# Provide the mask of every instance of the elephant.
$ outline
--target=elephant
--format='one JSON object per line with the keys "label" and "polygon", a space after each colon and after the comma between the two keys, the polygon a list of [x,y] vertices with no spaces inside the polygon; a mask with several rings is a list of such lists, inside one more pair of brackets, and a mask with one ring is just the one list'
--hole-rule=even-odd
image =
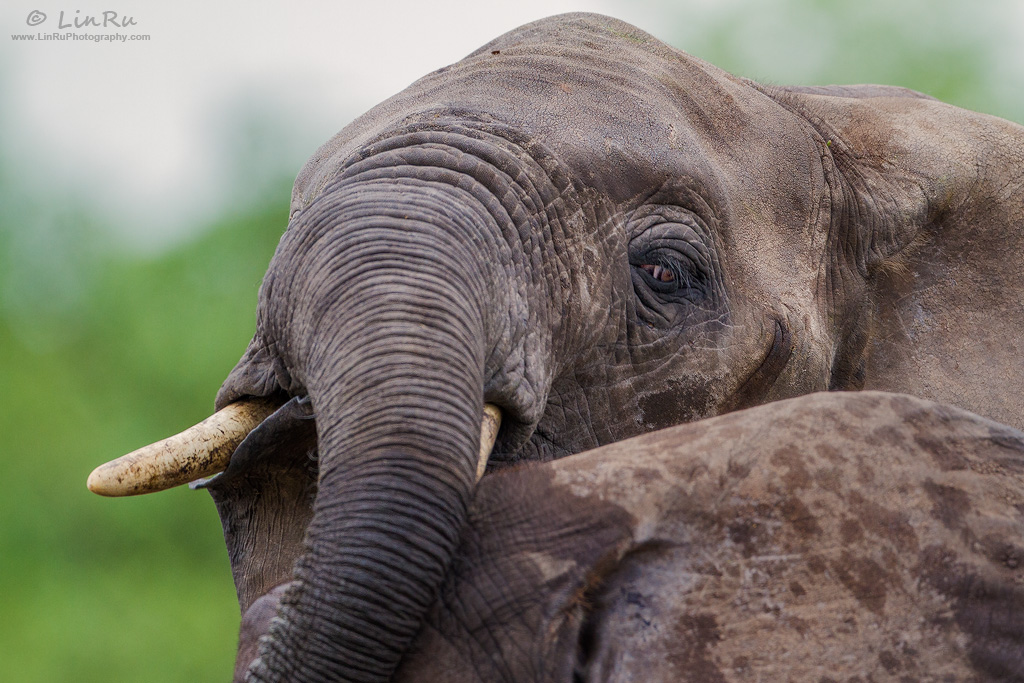
{"label": "elephant", "polygon": [[[1024,311],[1018,274],[1024,243],[1024,128],[899,88],[879,86],[781,87],[735,77],[612,18],[575,12],[528,24],[490,42],[458,63],[433,72],[352,122],[317,151],[295,179],[288,224],[259,290],[255,336],[217,394],[215,415],[189,431],[96,469],[89,487],[108,496],[149,492],[219,473],[202,483],[217,503],[242,610],[275,605],[264,634],[244,676],[253,681],[385,681],[392,677],[440,592],[479,480],[527,462],[548,462],[657,430],[819,391],[871,389],[912,394],[1022,428],[1024,371],[1018,360]],[[257,571],[249,560],[263,548],[295,560],[285,576]]]}
{"label": "elephant", "polygon": [[[501,471],[480,481],[451,569],[421,633],[398,669],[395,682],[503,683],[564,681],[716,683],[756,681],[1024,681],[1024,433],[958,409],[902,395],[868,391],[817,393],[654,432],[549,463]],[[243,649],[260,629],[251,621],[242,625]]]}
{"label": "elephant", "polygon": [[[393,678],[397,682],[493,683],[527,681],[670,681],[677,682],[892,680],[1012,681],[1024,679],[1024,433],[959,409],[899,394],[869,391],[817,393],[662,430],[547,463],[508,468],[480,480],[452,564],[422,629]],[[242,621],[237,679],[241,679],[283,591],[279,588],[256,600]],[[288,555],[264,544],[241,563],[287,581],[300,546],[296,538]]]}

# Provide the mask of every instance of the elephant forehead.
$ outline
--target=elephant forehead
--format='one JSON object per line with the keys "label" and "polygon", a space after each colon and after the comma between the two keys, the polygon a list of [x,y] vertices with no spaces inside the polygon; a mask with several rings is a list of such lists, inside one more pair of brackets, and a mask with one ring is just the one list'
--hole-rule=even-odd
{"label": "elephant forehead", "polygon": [[[482,117],[510,125],[551,149],[580,182],[597,189],[616,202],[627,202],[673,179],[690,174],[713,186],[716,173],[727,184],[745,183],[752,192],[773,187],[773,195],[803,196],[792,173],[779,173],[779,167],[805,162],[806,155],[778,143],[780,139],[800,137],[803,129],[784,110],[747,83],[711,65],[668,46],[628,24],[593,15],[569,15],[541,25],[528,25],[501,37],[460,62],[430,74],[362,116],[322,147],[309,161],[296,182],[293,211],[311,200],[351,157],[371,141],[425,115]],[[794,183],[794,193],[780,192],[779,184]]]}

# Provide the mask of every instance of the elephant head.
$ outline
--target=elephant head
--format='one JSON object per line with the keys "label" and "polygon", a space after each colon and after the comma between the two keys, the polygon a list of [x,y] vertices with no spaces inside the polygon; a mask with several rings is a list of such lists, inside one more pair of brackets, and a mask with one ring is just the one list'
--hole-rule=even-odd
{"label": "elephant head", "polygon": [[1022,251],[1022,128],[896,88],[770,88],[730,75],[611,18],[573,13],[524,26],[488,44],[459,63],[430,74],[353,122],[316,152],[295,181],[289,222],[260,289],[255,337],[217,396],[218,416],[193,435],[200,444],[184,462],[175,444],[154,447],[175,454],[142,483],[128,475],[145,468],[135,457],[96,474],[95,487],[109,493],[140,492],[229,468],[208,485],[221,514],[241,605],[268,613],[260,597],[272,591],[279,600],[247,674],[253,680],[387,680],[434,599],[462,528],[475,483],[484,406],[493,405],[505,416],[487,467],[494,471],[523,460],[549,460],[675,424],[818,390],[870,387],[902,390],[954,403],[1019,426],[1022,404],[1015,337],[1024,319],[1016,273]]}

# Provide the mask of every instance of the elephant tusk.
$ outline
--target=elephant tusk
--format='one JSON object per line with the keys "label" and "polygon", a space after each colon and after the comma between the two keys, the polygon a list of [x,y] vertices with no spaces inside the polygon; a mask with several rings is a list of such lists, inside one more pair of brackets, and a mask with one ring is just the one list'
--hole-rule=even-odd
{"label": "elephant tusk", "polygon": [[161,491],[225,470],[234,450],[249,433],[281,405],[277,400],[259,398],[239,401],[228,405],[205,420],[176,435],[137,450],[98,467],[89,475],[87,486],[93,493],[112,497],[137,495]]}
{"label": "elephant tusk", "polygon": [[499,408],[492,404],[485,404],[483,414],[481,429],[481,439],[479,457],[476,474],[477,482],[481,479],[484,474],[489,457],[494,445],[501,422],[501,412]]}
{"label": "elephant tusk", "polygon": [[[279,407],[278,402],[267,399],[250,399],[231,404],[200,423],[176,435],[137,450],[98,467],[90,474],[87,483],[89,490],[100,495],[112,497],[139,495],[161,491],[221,472],[226,468],[235,449],[248,434]],[[491,404],[485,404],[481,427],[481,440],[477,470],[478,481],[483,475],[501,423],[501,410]]]}

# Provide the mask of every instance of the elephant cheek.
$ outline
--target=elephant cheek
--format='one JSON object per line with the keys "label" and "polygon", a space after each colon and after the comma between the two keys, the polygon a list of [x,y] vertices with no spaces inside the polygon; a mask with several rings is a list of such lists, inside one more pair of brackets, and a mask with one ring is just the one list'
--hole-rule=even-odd
{"label": "elephant cheek", "polygon": [[670,383],[661,391],[643,394],[638,397],[637,401],[645,431],[652,431],[683,423],[695,421],[713,415],[719,399],[711,381],[698,379],[687,382]]}

